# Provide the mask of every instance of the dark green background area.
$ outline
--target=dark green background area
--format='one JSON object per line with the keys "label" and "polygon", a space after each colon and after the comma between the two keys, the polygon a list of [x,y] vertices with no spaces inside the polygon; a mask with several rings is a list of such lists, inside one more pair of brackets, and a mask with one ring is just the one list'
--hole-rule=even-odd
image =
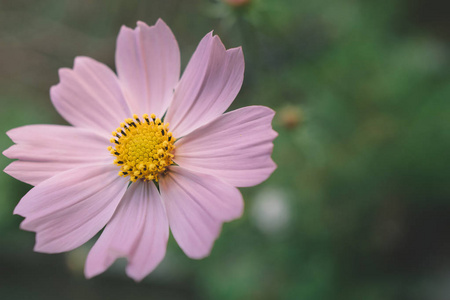
{"label": "dark green background area", "polygon": [[[245,80],[241,92],[230,109],[251,105],[265,105],[275,109],[274,129],[279,132],[272,155],[279,167],[267,181],[256,187],[241,189],[247,206],[243,218],[226,224],[209,257],[199,261],[186,258],[171,236],[165,261],[139,285],[124,275],[125,260],[121,260],[105,273],[91,280],[85,280],[82,271],[86,255],[93,242],[66,254],[48,255],[33,252],[34,234],[18,229],[22,217],[12,215],[13,207],[31,187],[0,173],[0,299],[302,299],[383,300],[450,299],[450,102],[449,43],[450,35],[449,6],[446,1],[354,0],[254,0],[245,7],[233,8],[220,1],[194,0],[147,1],[127,0],[92,1],[54,0],[35,1],[0,0],[0,151],[13,144],[4,133],[11,128],[29,124],[66,124],[51,105],[48,91],[58,80],[58,68],[72,67],[75,56],[89,56],[114,68],[115,39],[122,24],[133,27],[138,19],[153,25],[160,17],[171,27],[179,43],[184,68],[201,37],[213,29],[228,48],[243,45],[246,62]],[[6,167],[10,160],[0,155],[0,169]]]}

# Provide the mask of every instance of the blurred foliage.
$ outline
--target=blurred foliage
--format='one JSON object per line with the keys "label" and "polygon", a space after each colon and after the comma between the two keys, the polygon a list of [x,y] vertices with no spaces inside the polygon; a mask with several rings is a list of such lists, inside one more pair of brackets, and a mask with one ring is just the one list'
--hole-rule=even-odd
{"label": "blurred foliage", "polygon": [[[225,225],[210,257],[200,261],[188,260],[171,237],[166,258],[159,268],[138,285],[125,277],[122,260],[96,279],[84,280],[82,270],[89,244],[67,254],[49,256],[32,252],[34,234],[19,230],[20,217],[11,215],[14,206],[30,187],[3,174],[0,178],[0,298],[5,299],[344,299],[450,299],[449,281],[450,275],[450,186],[448,182],[450,161],[450,88],[448,32],[441,27],[448,24],[438,1],[366,0],[253,0],[242,6],[232,6],[220,1],[150,1],[124,0],[94,1],[44,0],[40,1],[0,0],[0,50],[2,61],[0,72],[0,126],[4,132],[20,125],[43,123],[64,123],[50,104],[48,88],[58,82],[57,68],[71,67],[76,55],[90,56],[114,68],[115,39],[121,25],[133,26],[138,19],[152,24],[161,16],[178,37],[184,66],[203,35],[214,29],[228,47],[243,46],[246,59],[245,85],[231,109],[249,105],[266,105],[278,112],[273,124],[279,134],[272,154],[279,167],[270,179],[258,187],[242,189],[247,207],[243,218]],[[0,135],[0,148],[5,149],[12,144],[5,135]],[[0,166],[4,168],[10,160],[0,156]]]}

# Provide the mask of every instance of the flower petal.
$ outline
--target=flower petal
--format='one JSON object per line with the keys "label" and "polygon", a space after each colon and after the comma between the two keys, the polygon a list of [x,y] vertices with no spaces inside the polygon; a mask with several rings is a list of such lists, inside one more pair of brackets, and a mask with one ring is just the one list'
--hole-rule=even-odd
{"label": "flower petal", "polygon": [[160,119],[167,109],[172,98],[173,90],[179,79],[180,73],[180,55],[177,41],[169,28],[160,18],[154,26],[149,26],[142,22],[138,22],[135,30],[123,26],[119,34],[117,42],[116,63],[118,76],[126,94],[132,112],[141,115],[145,113],[155,113]]}
{"label": "flower petal", "polygon": [[97,130],[109,137],[112,131],[116,129],[125,118],[131,117],[131,113],[124,97],[117,78],[115,74],[105,65],[87,57],[76,57],[73,70],[64,68],[59,70],[60,82],[58,85],[52,87],[50,91],[51,98],[54,105],[58,112],[70,123],[75,126]]}
{"label": "flower petal", "polygon": [[36,232],[36,240],[35,251],[47,253],[57,253],[71,250],[85,243],[104,227],[113,214],[127,187],[127,179],[117,176],[117,167],[111,164],[106,166],[98,165],[74,169],[64,172],[45,181],[32,189],[24,196],[16,207],[13,213],[26,217],[21,224],[22,229]]}
{"label": "flower petal", "polygon": [[175,160],[177,164],[190,170],[213,175],[234,186],[245,187],[256,185],[267,179],[276,167],[271,158],[273,146],[272,142],[278,134],[272,130],[271,121],[274,115],[274,111],[266,107],[258,106],[252,106],[243,108],[224,114],[213,121],[197,129],[178,141],[176,146]]}
{"label": "flower petal", "polygon": [[242,196],[237,189],[211,176],[203,174],[192,172],[180,167],[173,166],[161,179],[160,184],[161,195],[165,205],[171,230],[174,237],[178,244],[189,257],[198,259],[207,256],[210,252],[214,242],[220,232],[223,221],[229,221],[241,217],[243,210],[243,201]]}
{"label": "flower petal", "polygon": [[63,164],[59,162],[48,162],[44,164],[42,162],[22,161],[14,161],[7,166],[4,170],[4,172],[13,177],[21,181],[31,185],[35,186],[44,181],[56,175],[69,169],[75,168],[75,166],[71,166],[70,168],[68,164]]}
{"label": "flower petal", "polygon": [[100,237],[88,255],[85,267],[85,273],[88,279],[103,272],[119,257],[128,257],[127,274],[138,282],[146,276],[158,265],[165,255],[169,231],[167,217],[159,194],[155,186],[152,182],[147,182],[139,181],[132,184],[125,194],[114,215],[108,224]]}
{"label": "flower petal", "polygon": [[196,128],[207,123],[220,115],[226,110],[236,97],[242,85],[244,72],[244,60],[241,48],[235,48],[226,50],[218,36],[214,36],[210,32],[201,41],[191,59],[175,91],[174,98],[167,113],[166,120],[172,124],[170,128],[176,138],[180,138]]}
{"label": "flower petal", "polygon": [[11,159],[19,159],[19,161],[12,162],[5,170],[5,172],[17,179],[32,185],[36,185],[45,180],[61,172],[74,168],[90,164],[98,164],[102,162],[112,162],[112,157],[107,148],[110,144],[107,138],[103,138],[95,133],[85,129],[67,126],[51,125],[30,125],[12,129],[6,133],[16,144],[3,152],[5,156]]}

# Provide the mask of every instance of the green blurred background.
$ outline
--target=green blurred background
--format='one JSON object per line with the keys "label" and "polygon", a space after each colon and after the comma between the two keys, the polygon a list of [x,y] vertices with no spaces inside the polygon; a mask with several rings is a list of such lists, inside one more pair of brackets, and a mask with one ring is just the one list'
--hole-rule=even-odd
{"label": "green blurred background", "polygon": [[[277,112],[273,125],[280,135],[275,141],[273,157],[279,167],[269,180],[256,187],[241,189],[247,202],[243,218],[226,224],[209,257],[199,261],[191,260],[184,255],[171,236],[165,261],[139,285],[126,277],[123,269],[125,261],[121,260],[105,273],[91,280],[85,280],[82,273],[85,257],[92,243],[66,254],[48,255],[33,252],[34,234],[19,230],[20,217],[12,215],[13,208],[30,187],[4,174],[0,174],[0,299],[356,299],[427,299],[450,300],[450,154],[449,6],[447,1],[353,0],[253,0],[246,5],[236,7],[221,1],[193,0],[140,1],[134,0],[83,1],[65,0],[0,0],[0,132],[27,124],[65,124],[51,105],[48,93],[50,87],[58,82],[58,68],[72,66],[77,55],[90,56],[114,68],[115,39],[122,23],[133,28],[139,19],[153,25],[159,16],[171,27],[179,43],[184,67],[202,36],[213,29],[228,47],[243,46],[246,60],[245,82],[231,109],[256,104],[269,106]],[[0,134],[0,149],[4,150],[12,144],[5,134]],[[6,167],[10,160],[0,156],[0,168]]]}

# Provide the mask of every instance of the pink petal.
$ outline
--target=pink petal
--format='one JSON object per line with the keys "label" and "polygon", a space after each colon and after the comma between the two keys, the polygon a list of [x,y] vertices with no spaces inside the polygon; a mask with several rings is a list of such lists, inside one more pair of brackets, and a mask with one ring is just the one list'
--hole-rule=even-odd
{"label": "pink petal", "polygon": [[201,41],[191,59],[176,89],[173,101],[167,113],[166,120],[171,124],[170,128],[175,137],[179,138],[187,134],[196,128],[209,122],[222,114],[229,106],[235,98],[239,91],[243,82],[244,68],[244,60],[241,48],[235,48],[226,50],[218,36],[214,36],[210,32]]}
{"label": "pink petal", "polygon": [[128,257],[127,274],[137,281],[141,280],[151,272],[160,262],[163,258],[165,254],[169,231],[167,217],[159,194],[155,186],[152,182],[148,182],[138,181],[130,186],[111,220],[108,224],[100,237],[88,255],[85,267],[85,273],[88,279],[103,272],[119,257]]}
{"label": "pink petal", "polygon": [[235,188],[211,176],[189,171],[183,168],[174,166],[170,168],[169,172],[161,178],[160,183],[161,195],[165,205],[169,221],[170,228],[175,239],[187,256],[198,259],[209,255],[215,240],[218,236],[223,222],[232,220],[241,217],[243,210],[243,200],[239,191]]}
{"label": "pink petal", "polygon": [[52,102],[59,113],[70,123],[75,126],[97,130],[109,137],[113,131],[117,128],[124,119],[132,116],[119,84],[117,77],[107,66],[87,57],[76,57],[73,70],[64,68],[59,70],[60,82],[58,85],[52,87],[50,91]]}
{"label": "pink petal", "polygon": [[148,206],[146,222],[144,226],[141,238],[138,242],[134,251],[128,260],[128,264],[126,269],[127,275],[138,281],[142,280],[146,276],[161,262],[165,255],[169,232],[169,226],[167,216],[160,196],[154,185],[152,184],[147,201],[149,201]]}
{"label": "pink petal", "polygon": [[69,170],[47,180],[32,189],[24,196],[16,207],[13,213],[26,217],[21,224],[22,229],[36,232],[36,240],[35,251],[47,253],[57,253],[71,250],[83,244],[95,235],[110,219],[127,188],[127,179],[117,176],[117,167],[112,165],[98,165]]}
{"label": "pink petal", "polygon": [[272,142],[278,134],[272,130],[271,123],[274,113],[270,108],[259,106],[252,106],[239,109],[225,114],[210,123],[199,128],[179,140],[176,144],[175,160],[177,164],[190,170],[213,175],[234,186],[243,187],[256,185],[267,179],[276,167],[271,158],[273,146]]}
{"label": "pink petal", "polygon": [[20,161],[14,161],[7,166],[4,170],[4,172],[13,177],[21,181],[31,185],[35,186],[44,181],[60,173],[76,167],[75,165],[71,166],[68,164],[63,164],[59,162],[48,162],[44,164],[42,162]]}
{"label": "pink petal", "polygon": [[4,155],[12,159],[19,159],[19,161],[12,162],[4,171],[19,180],[23,181],[32,185],[36,185],[45,180],[61,172],[74,168],[90,164],[97,164],[103,162],[112,162],[113,158],[107,149],[110,144],[107,138],[103,138],[95,133],[85,129],[66,126],[50,125],[31,125],[12,129],[6,133],[16,144],[3,152]]}
{"label": "pink petal", "polygon": [[169,28],[160,18],[154,26],[149,26],[142,22],[138,22],[135,30],[123,26],[119,34],[117,42],[116,61],[117,70],[120,81],[125,92],[132,112],[141,115],[145,113],[149,114],[154,113],[160,118],[163,116],[172,98],[173,90],[179,79],[180,73],[180,56],[177,41]]}

